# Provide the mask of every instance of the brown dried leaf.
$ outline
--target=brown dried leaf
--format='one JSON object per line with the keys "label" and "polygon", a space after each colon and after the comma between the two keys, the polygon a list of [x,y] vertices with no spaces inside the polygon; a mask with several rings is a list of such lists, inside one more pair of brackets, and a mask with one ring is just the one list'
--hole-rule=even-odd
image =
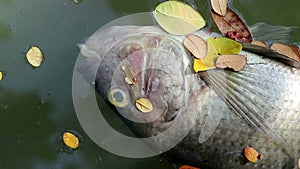
{"label": "brown dried leaf", "polygon": [[215,66],[218,68],[231,68],[235,71],[239,71],[243,69],[245,66],[247,62],[247,58],[245,56],[241,55],[220,55],[216,61]]}
{"label": "brown dried leaf", "polygon": [[227,8],[227,0],[211,0],[211,4],[212,8],[216,13],[220,15],[225,16]]}
{"label": "brown dried leaf", "polygon": [[263,47],[267,47],[266,43],[262,41],[258,40],[253,40],[251,43],[251,44]]}
{"label": "brown dried leaf", "polygon": [[248,43],[252,41],[252,36],[247,26],[246,25],[234,11],[228,8],[227,9],[225,16],[221,16],[216,13],[213,11],[211,11],[211,15],[220,32],[224,35],[239,42],[244,43]]}
{"label": "brown dried leaf", "polygon": [[187,35],[183,42],[184,45],[187,50],[191,52],[193,55],[194,56],[199,59],[203,59],[205,56],[207,52],[207,43],[200,37],[196,35],[192,34],[188,35]]}
{"label": "brown dried leaf", "polygon": [[300,62],[300,55],[299,48],[297,46],[293,45],[289,45],[281,43],[275,43],[271,45],[271,49],[275,50],[276,51],[281,54],[285,55],[299,62]]}
{"label": "brown dried leaf", "polygon": [[246,147],[245,149],[244,147],[244,154],[248,161],[249,160],[251,162],[257,162],[258,158],[258,154],[256,150],[250,147]]}

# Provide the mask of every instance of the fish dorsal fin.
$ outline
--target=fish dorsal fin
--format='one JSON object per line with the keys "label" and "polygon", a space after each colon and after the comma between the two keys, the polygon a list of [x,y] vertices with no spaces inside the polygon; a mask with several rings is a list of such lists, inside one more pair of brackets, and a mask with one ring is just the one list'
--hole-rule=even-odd
{"label": "fish dorsal fin", "polygon": [[244,119],[250,124],[275,143],[286,151],[287,155],[294,157],[294,152],[279,132],[273,125],[276,118],[278,107],[275,106],[276,100],[279,100],[284,91],[284,84],[280,84],[281,81],[277,82],[271,79],[280,78],[280,72],[273,71],[272,69],[267,69],[271,66],[263,64],[261,65],[249,65],[243,70],[239,72],[234,72],[227,70],[212,70],[200,73],[200,77],[206,82],[208,86],[214,90],[232,110]]}
{"label": "fish dorsal fin", "polygon": [[297,27],[289,27],[276,25],[272,25],[261,22],[253,25],[249,28],[254,39],[256,39],[267,42],[287,42],[291,40],[292,38],[292,31]]}
{"label": "fish dorsal fin", "polygon": [[255,45],[248,43],[244,43],[243,46],[243,50],[251,52],[259,55],[264,57],[276,60],[285,64],[299,69],[300,67],[300,62],[296,60],[292,59],[292,58],[285,55],[279,53],[269,48],[265,47],[263,47]]}

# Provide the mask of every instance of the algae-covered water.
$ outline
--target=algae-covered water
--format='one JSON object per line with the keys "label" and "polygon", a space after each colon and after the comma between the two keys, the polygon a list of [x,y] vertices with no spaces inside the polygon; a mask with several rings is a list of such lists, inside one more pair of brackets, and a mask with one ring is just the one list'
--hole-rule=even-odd
{"label": "algae-covered water", "polygon": [[[77,118],[72,101],[72,78],[73,70],[79,51],[76,44],[83,41],[108,22],[123,16],[134,13],[151,11],[161,0],[84,0],[80,1],[66,0],[0,0],[0,69],[5,75],[0,84],[0,169],[113,169],[134,169],[138,168],[151,169],[173,169],[173,165],[158,156],[144,159],[133,159],[117,156],[104,150],[96,144],[86,135]],[[259,22],[265,22],[271,24],[300,27],[300,16],[298,12],[299,0],[270,0],[266,1],[260,0],[233,0],[233,4],[249,25]],[[26,61],[25,54],[31,45],[38,46],[46,57],[41,67],[33,69]],[[81,136],[81,144],[77,150],[71,151],[65,148],[61,139],[61,134],[67,130],[73,130]],[[195,4],[209,22],[208,0],[188,0]],[[293,41],[300,42],[300,31],[295,28]]]}

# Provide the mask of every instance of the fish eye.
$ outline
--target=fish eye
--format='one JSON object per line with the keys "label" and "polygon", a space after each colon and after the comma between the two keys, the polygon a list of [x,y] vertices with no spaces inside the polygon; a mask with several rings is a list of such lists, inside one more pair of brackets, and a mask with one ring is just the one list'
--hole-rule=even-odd
{"label": "fish eye", "polygon": [[109,89],[108,95],[108,99],[110,103],[117,107],[123,107],[127,105],[128,103],[127,97],[126,93],[122,90],[118,88],[114,88],[110,90]]}

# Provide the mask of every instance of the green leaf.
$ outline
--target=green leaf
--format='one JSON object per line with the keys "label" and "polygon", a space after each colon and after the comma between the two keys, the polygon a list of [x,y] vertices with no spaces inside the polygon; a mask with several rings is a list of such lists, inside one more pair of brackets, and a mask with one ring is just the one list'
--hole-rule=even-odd
{"label": "green leaf", "polygon": [[161,27],[166,31],[172,34],[179,35],[185,35],[193,32],[205,26],[206,22],[205,21],[198,11],[197,11],[189,5],[181,2],[175,1],[167,1],[158,5],[155,9],[153,13],[156,20]]}

